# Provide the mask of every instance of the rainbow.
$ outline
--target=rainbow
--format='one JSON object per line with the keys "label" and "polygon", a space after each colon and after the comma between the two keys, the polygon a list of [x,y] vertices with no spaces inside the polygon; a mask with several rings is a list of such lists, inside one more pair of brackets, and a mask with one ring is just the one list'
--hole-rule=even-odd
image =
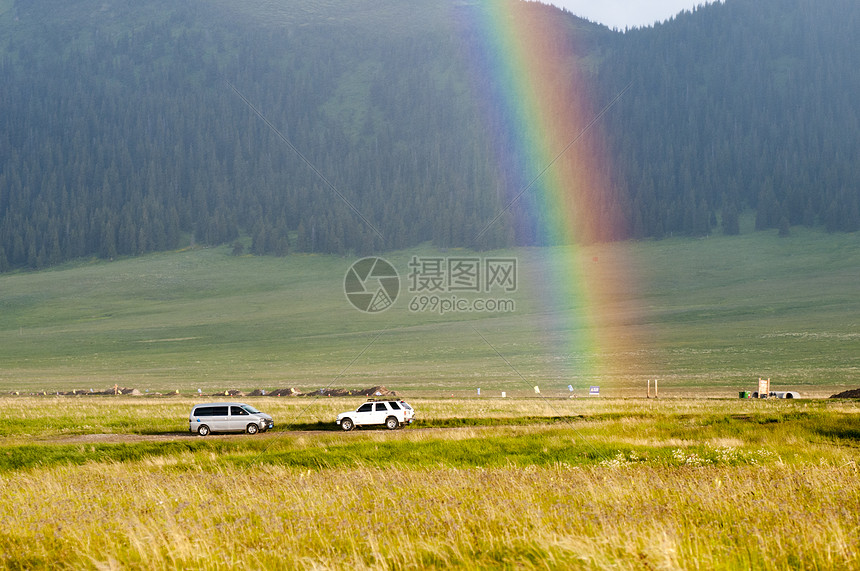
{"label": "rainbow", "polygon": [[562,362],[557,374],[580,386],[589,383],[629,381],[634,369],[635,342],[624,322],[634,310],[625,300],[624,291],[634,281],[623,245],[588,246],[607,242],[622,234],[622,221],[614,194],[611,171],[597,119],[606,109],[593,106],[577,54],[577,20],[552,7],[530,2],[506,0],[469,4],[467,20],[475,88],[499,149],[499,169],[509,193],[507,211],[523,213],[528,221],[519,224],[519,242],[553,246],[538,255],[547,287],[547,322],[542,326],[552,340],[554,357]]}

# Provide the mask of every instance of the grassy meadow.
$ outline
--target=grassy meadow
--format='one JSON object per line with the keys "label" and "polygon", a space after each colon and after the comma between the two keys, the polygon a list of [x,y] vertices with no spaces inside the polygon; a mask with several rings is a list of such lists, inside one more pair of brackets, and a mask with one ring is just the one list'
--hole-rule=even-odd
{"label": "grassy meadow", "polygon": [[[736,236],[480,253],[423,248],[385,254],[405,281],[412,256],[498,256],[518,259],[516,311],[502,313],[409,312],[409,293],[383,314],[362,314],[348,305],[343,279],[354,259],[304,254],[277,258],[231,255],[228,248],[192,249],[113,261],[84,260],[46,271],[0,274],[0,568],[225,569],[239,566],[308,569],[507,568],[582,569],[805,568],[840,569],[860,566],[857,403],[820,398],[860,384],[860,236],[793,229],[790,238],[751,232]],[[267,434],[193,437],[186,430],[191,405],[231,390],[288,388],[306,393],[299,397],[240,397],[274,416],[277,428]],[[416,406],[418,422],[405,430],[336,431],[333,418],[363,399],[319,396],[318,388],[360,389],[380,385],[396,391]],[[610,294],[599,307],[608,327],[635,342],[594,347],[569,342],[587,337],[577,316],[590,308],[552,283],[555,269],[569,259],[585,272],[600,272]],[[804,398],[794,401],[739,400],[737,390],[755,390],[757,377],[771,377],[774,390],[799,390]],[[593,376],[582,366],[592,350],[604,361],[623,359],[635,365],[626,376]],[[116,385],[137,388],[142,396],[88,396]],[[659,379],[660,399],[644,399],[647,379]],[[601,398],[585,397],[590,384],[600,384]]]}
{"label": "grassy meadow", "polygon": [[[581,397],[593,383],[601,385],[604,396],[640,396],[648,379],[659,378],[664,396],[695,393],[726,397],[754,387],[757,377],[770,377],[775,388],[818,397],[858,386],[860,361],[860,236],[796,229],[788,239],[762,232],[698,240],[672,239],[572,248],[521,249],[484,253],[424,248],[384,254],[401,273],[401,296],[390,310],[366,315],[352,308],[344,295],[343,277],[355,259],[332,256],[293,255],[282,258],[230,255],[229,248],[193,249],[114,261],[83,261],[46,271],[0,274],[0,390],[28,393],[132,387],[144,392],[218,393],[225,390],[355,388],[383,385],[404,394],[473,396],[479,387],[487,394],[528,395],[535,384],[552,396],[564,396],[571,384]],[[409,310],[408,265],[412,257],[452,256],[513,257],[518,260],[518,290],[505,296],[517,304],[514,312],[417,312]],[[586,309],[574,296],[559,297],[566,288],[553,282],[552,271],[567,259],[577,260],[585,274],[598,266],[605,273],[603,286],[615,294],[612,303],[598,310],[632,341],[623,348],[584,348],[571,341],[586,334],[574,318]],[[581,365],[591,350],[607,363],[624,359],[632,364],[627,375],[597,377]]]}
{"label": "grassy meadow", "polygon": [[275,416],[277,427],[267,434],[194,437],[185,432],[190,399],[4,397],[0,451],[0,564],[3,568],[148,569],[264,567],[300,569],[514,568],[537,569],[851,568],[860,564],[860,486],[857,472],[860,405],[830,400],[754,401],[707,399],[417,399],[418,423],[404,430],[364,429],[345,434],[332,428],[332,414],[356,404],[349,399],[257,399],[252,402]]}

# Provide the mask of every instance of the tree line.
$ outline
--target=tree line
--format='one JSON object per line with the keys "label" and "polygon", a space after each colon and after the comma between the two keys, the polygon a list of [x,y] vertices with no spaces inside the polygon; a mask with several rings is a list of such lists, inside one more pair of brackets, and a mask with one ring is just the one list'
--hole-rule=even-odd
{"label": "tree line", "polygon": [[[521,186],[498,135],[502,118],[477,97],[468,54],[477,47],[461,4],[426,15],[402,34],[379,34],[373,9],[354,20],[279,25],[236,16],[218,5],[155,1],[131,6],[121,2],[18,0],[0,19],[0,153],[0,270],[40,268],[83,256],[108,258],[176,248],[189,240],[213,246],[248,239],[251,253],[285,255],[293,251],[359,254],[432,242],[441,247],[489,248],[548,243],[540,229],[545,223],[525,199],[502,211]],[[738,233],[740,212],[753,208],[758,229],[821,225],[831,232],[860,230],[860,161],[855,160],[858,119],[857,33],[860,9],[850,0],[728,0],[725,4],[705,6],[658,26],[619,33],[581,22],[554,8],[531,3],[521,7],[548,19],[568,19],[574,56],[594,63],[584,69],[589,97],[600,106],[630,83],[632,87],[601,121],[602,137],[587,141],[606,160],[602,180],[612,181],[604,202],[619,221],[603,239],[658,238],[672,234]]]}

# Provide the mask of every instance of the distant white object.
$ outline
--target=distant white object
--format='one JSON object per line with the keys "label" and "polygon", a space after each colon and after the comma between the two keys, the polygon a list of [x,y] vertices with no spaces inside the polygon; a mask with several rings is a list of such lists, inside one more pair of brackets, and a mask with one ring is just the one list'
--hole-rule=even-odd
{"label": "distant white object", "polygon": [[591,386],[589,392],[589,396],[600,396],[600,390],[599,386]]}
{"label": "distant white object", "polygon": [[481,389],[479,388],[477,388],[477,395],[480,396],[481,394]]}
{"label": "distant white object", "polygon": [[506,392],[504,391],[502,391],[501,396],[502,398],[506,398]]}
{"label": "distant white object", "polygon": [[540,390],[538,385],[534,386],[534,390],[536,394],[540,394]]}
{"label": "distant white object", "polygon": [[573,388],[572,385],[568,385],[568,388],[570,392],[573,392]]}

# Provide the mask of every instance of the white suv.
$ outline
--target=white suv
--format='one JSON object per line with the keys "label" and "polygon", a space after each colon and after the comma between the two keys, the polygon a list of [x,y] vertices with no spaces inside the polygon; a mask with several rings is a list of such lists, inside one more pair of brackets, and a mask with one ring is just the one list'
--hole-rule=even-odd
{"label": "white suv", "polygon": [[414,411],[411,406],[402,400],[387,400],[372,399],[358,407],[355,411],[340,413],[336,419],[336,423],[345,431],[349,431],[358,426],[377,425],[383,425],[392,430],[396,429],[405,424],[411,424],[414,419]]}

